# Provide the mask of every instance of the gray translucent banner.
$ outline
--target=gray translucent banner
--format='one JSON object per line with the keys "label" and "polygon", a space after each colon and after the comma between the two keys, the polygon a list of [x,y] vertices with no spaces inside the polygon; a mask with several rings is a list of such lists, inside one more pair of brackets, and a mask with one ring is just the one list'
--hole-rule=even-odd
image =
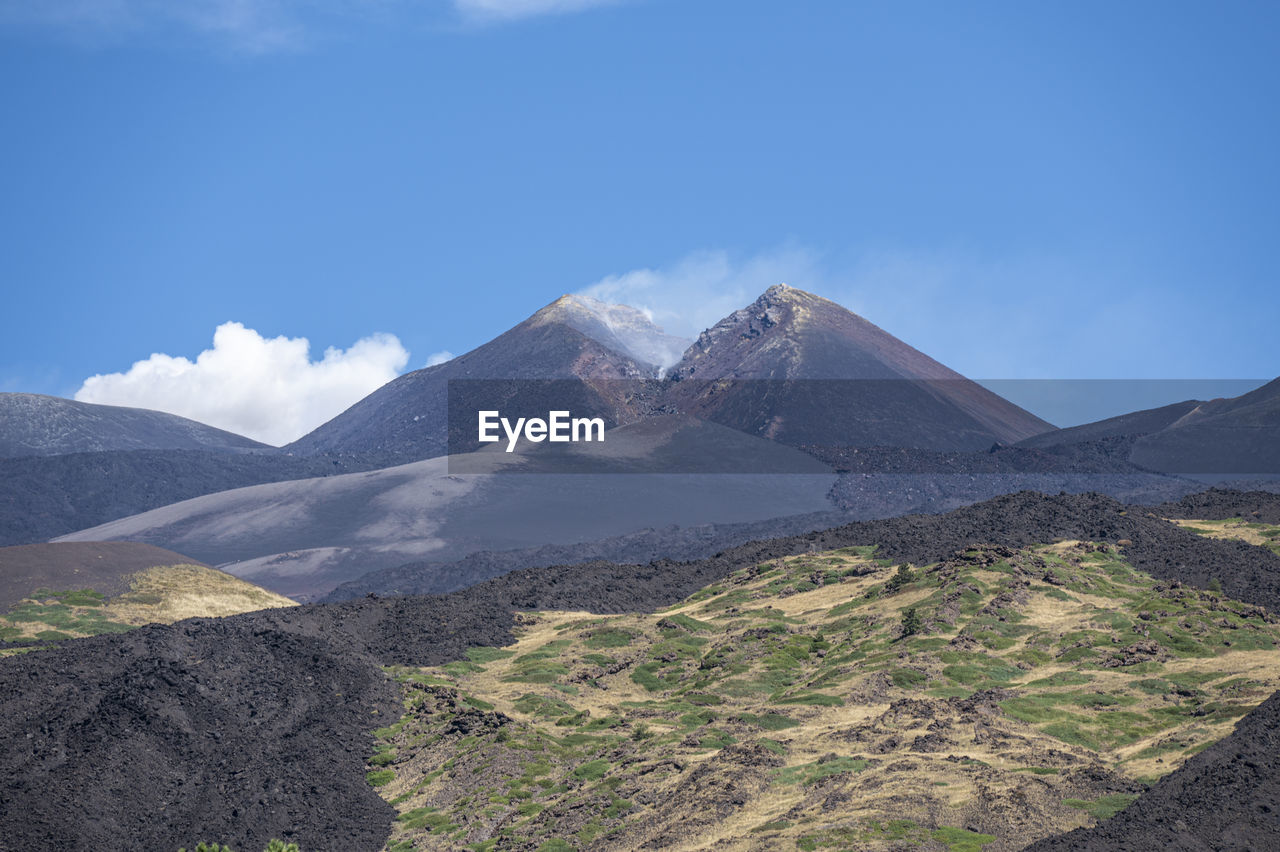
{"label": "gray translucent banner", "polygon": [[[979,383],[957,378],[912,380],[890,379],[582,380],[572,379],[454,380],[448,383],[447,438],[451,473],[599,473],[850,474],[910,476],[1070,476],[1078,486],[1078,478],[1181,474],[1213,479],[1280,476],[1280,380],[1263,386],[1257,381],[1153,380],[992,380]],[[1081,400],[1095,400],[1095,407],[1123,408],[1125,398],[1145,407],[1107,419],[1060,430],[1034,412],[1078,409]],[[1199,386],[1247,391],[1236,397],[1202,400],[1177,396]]]}

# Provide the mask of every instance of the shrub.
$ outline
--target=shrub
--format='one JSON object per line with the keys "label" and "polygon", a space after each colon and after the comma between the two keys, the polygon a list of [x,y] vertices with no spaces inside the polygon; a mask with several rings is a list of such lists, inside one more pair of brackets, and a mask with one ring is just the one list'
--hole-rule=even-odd
{"label": "shrub", "polygon": [[910,607],[904,612],[901,624],[903,637],[918,634],[923,628],[923,622],[915,607]]}
{"label": "shrub", "polygon": [[886,589],[891,592],[896,592],[916,579],[914,574],[908,565],[903,564],[898,566],[895,573],[886,584]]}

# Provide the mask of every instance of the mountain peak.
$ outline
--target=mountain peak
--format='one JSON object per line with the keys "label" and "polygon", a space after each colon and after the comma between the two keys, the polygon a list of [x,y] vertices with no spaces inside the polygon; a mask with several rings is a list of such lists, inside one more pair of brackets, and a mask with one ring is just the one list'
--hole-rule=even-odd
{"label": "mountain peak", "polygon": [[758,314],[773,308],[781,308],[794,309],[806,306],[816,306],[820,304],[827,304],[834,308],[844,310],[839,306],[805,290],[793,287],[784,283],[779,283],[769,287],[752,303],[739,311],[752,312]]}
{"label": "mountain peak", "polygon": [[[734,312],[703,333],[670,373],[679,382],[694,379],[689,388],[676,391],[682,409],[743,431],[794,444],[910,446],[927,449],[986,449],[994,441],[1009,443],[1047,430],[1053,427],[953,371],[838,304],[803,290],[780,284],[769,287],[753,304]],[[727,388],[700,380],[766,380],[800,382],[772,387],[747,381]]]}
{"label": "mountain peak", "polygon": [[529,321],[533,325],[561,323],[570,327],[612,350],[645,364],[663,368],[677,362],[691,341],[664,332],[644,310],[628,305],[610,303],[582,294],[564,294],[534,314]]}
{"label": "mountain peak", "polygon": [[790,286],[785,283],[780,283],[771,286],[757,299],[757,303],[772,304],[796,300],[803,297],[813,298],[813,295],[804,291]]}

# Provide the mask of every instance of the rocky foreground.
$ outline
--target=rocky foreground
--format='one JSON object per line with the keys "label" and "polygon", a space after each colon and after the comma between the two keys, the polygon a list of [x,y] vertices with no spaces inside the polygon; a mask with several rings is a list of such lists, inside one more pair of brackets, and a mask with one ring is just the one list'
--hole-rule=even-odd
{"label": "rocky foreground", "polygon": [[[1150,581],[1189,587],[1273,612],[1280,611],[1280,558],[1266,547],[1198,534],[1161,519],[1161,511],[1126,506],[1104,497],[1018,494],[937,516],[918,516],[849,525],[824,532],[745,545],[702,561],[626,566],[597,563],[520,571],[448,596],[350,601],[141,628],[124,635],[83,638],[0,661],[0,741],[4,741],[0,831],[14,849],[87,848],[100,844],[167,849],[213,838],[241,850],[260,848],[273,836],[295,841],[305,849],[379,849],[389,840],[396,813],[365,777],[377,744],[371,731],[396,724],[404,709],[400,687],[383,666],[441,666],[466,659],[469,647],[506,647],[518,641],[515,611],[590,611],[597,615],[649,612],[678,604],[694,592],[764,562],[851,547],[876,547],[874,558],[923,568],[979,547],[1029,548],[1062,540],[1100,543]],[[1265,747],[1280,708],[1272,698],[1242,719],[1235,733],[1202,751],[1090,834],[1102,849],[1153,824],[1169,827],[1185,847],[1267,848],[1280,844],[1276,823],[1280,751]],[[1213,497],[1195,507],[1199,518],[1214,517]],[[1268,512],[1275,495],[1259,495],[1249,504]],[[1240,515],[1239,498],[1232,495],[1228,516]],[[1009,700],[995,695],[977,701],[997,704]]]}

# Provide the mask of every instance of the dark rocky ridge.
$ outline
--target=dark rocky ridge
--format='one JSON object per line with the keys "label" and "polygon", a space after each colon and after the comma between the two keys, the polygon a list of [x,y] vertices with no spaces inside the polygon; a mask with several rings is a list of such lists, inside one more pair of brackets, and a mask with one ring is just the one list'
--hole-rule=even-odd
{"label": "dark rocky ridge", "polygon": [[837,507],[855,517],[865,518],[890,517],[905,514],[945,512],[1004,494],[1031,491],[1042,493],[1101,493],[1126,503],[1150,504],[1173,499],[1204,487],[1191,481],[1157,474],[979,473],[973,474],[843,474],[832,489],[831,496]]}
{"label": "dark rocky ridge", "polygon": [[366,730],[399,714],[399,697],[372,659],[338,643],[235,621],[197,620],[170,626],[151,626],[118,636],[79,640],[61,648],[4,659],[0,674],[5,683],[5,718],[0,721],[5,779],[0,804],[4,848],[28,850],[115,848],[170,850],[215,838],[237,849],[262,849],[273,836],[296,841],[308,849],[378,849],[394,812],[364,780]]}
{"label": "dark rocky ridge", "polygon": [[936,451],[898,446],[840,446],[804,445],[800,448],[833,467],[838,473],[879,474],[1001,474],[1026,473],[1065,474],[1147,474],[1153,472],[1128,460],[1134,440],[1132,436],[1118,436],[1067,444],[1053,444],[1041,449],[1022,444],[1014,445],[994,444],[978,452]]}
{"label": "dark rocky ridge", "polygon": [[0,398],[0,458],[118,450],[160,449],[211,450],[231,452],[269,448],[266,444],[176,415],[146,409],[85,403],[57,397],[22,393],[1,393]]}
{"label": "dark rocky ridge", "polygon": [[[309,848],[378,849],[387,835],[392,812],[365,785],[363,759],[372,747],[366,730],[395,717],[399,707],[378,663],[440,664],[460,657],[467,646],[506,644],[515,609],[589,609],[600,612],[647,611],[676,601],[740,567],[789,554],[878,542],[881,555],[920,564],[981,542],[1012,547],[1064,538],[1120,541],[1133,564],[1160,577],[1202,585],[1216,576],[1230,596],[1275,609],[1280,606],[1280,559],[1264,548],[1198,537],[1153,515],[1096,495],[1047,497],[1024,492],[943,515],[889,519],[739,546],[697,563],[655,562],[641,567],[601,563],[522,570],[447,596],[358,600],[144,628],[128,635],[67,642],[55,649],[0,660],[0,739],[7,744],[1,760],[0,835],[19,849],[51,848],[55,838],[78,849],[100,844],[168,848],[203,837],[255,849],[272,836],[286,836]],[[1280,778],[1280,753],[1271,748],[1252,755],[1257,780]],[[1272,823],[1247,822],[1250,848],[1272,848],[1280,839]],[[1180,815],[1156,808],[1155,815],[1170,823]]]}
{"label": "dark rocky ridge", "polygon": [[1127,460],[1146,469],[1160,472],[1244,477],[1280,474],[1280,378],[1239,397],[1206,401],[1186,401],[1031,437],[1022,441],[1020,446],[1038,449],[1067,446],[1102,439],[1127,438],[1133,442]]}
{"label": "dark rocky ridge", "polygon": [[1035,449],[1045,449],[1068,446],[1109,439],[1125,438],[1129,440],[1126,456],[1135,437],[1160,431],[1171,426],[1202,403],[1196,400],[1188,400],[1152,409],[1141,410],[1094,422],[1043,433],[1018,442],[1020,447]]}
{"label": "dark rocky ridge", "polygon": [[1280,473],[1280,377],[1255,390],[1235,398],[1215,400],[1201,404],[1169,427],[1137,439],[1131,458],[1134,462],[1150,469],[1173,472],[1247,475]]}
{"label": "dark rocky ridge", "polygon": [[1154,507],[1152,511],[1163,517],[1186,519],[1221,520],[1239,517],[1252,521],[1280,525],[1280,494],[1266,491],[1245,492],[1225,489],[1213,488],[1208,490],[1188,495],[1179,500]]}

